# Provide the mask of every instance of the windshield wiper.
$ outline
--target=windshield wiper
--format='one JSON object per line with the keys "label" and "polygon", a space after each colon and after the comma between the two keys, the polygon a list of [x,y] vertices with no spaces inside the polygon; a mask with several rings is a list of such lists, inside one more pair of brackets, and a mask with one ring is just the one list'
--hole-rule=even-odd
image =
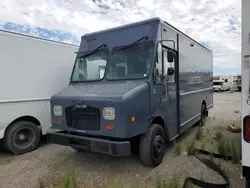
{"label": "windshield wiper", "polygon": [[[106,49],[107,45],[105,44],[103,44],[101,45],[95,49],[93,51],[86,54],[81,57],[86,57],[91,55],[95,53],[100,49],[103,47],[105,47]],[[78,53],[83,53],[81,52],[75,52]]]}
{"label": "windshield wiper", "polygon": [[148,40],[148,36],[145,36],[143,37],[128,45],[117,49],[114,51],[117,51],[129,48],[133,46],[135,44],[143,40]]}
{"label": "windshield wiper", "polygon": [[[80,57],[86,57],[91,55],[97,52],[97,51],[103,47],[107,47],[107,45],[105,44],[103,44],[101,45],[92,51]],[[79,80],[77,81],[71,81],[71,83],[77,83],[82,82],[83,79],[84,80],[86,80],[85,76],[81,73],[80,72],[79,77],[82,77],[80,78],[81,80],[81,81]],[[78,54],[80,53],[84,53],[82,52],[74,52]],[[74,69],[75,69],[76,64],[75,62]]]}

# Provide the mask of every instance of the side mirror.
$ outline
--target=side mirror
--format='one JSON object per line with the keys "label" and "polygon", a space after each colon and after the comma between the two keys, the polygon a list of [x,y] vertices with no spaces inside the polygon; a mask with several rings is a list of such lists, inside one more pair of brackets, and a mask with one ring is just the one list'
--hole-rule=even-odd
{"label": "side mirror", "polygon": [[174,53],[172,51],[168,50],[167,53],[167,59],[169,63],[172,63],[174,60]]}
{"label": "side mirror", "polygon": [[79,70],[83,70],[85,68],[86,64],[86,59],[79,59],[78,62],[77,66],[78,64],[78,68]]}
{"label": "side mirror", "polygon": [[169,67],[167,71],[168,76],[169,75],[173,75],[175,72],[174,68],[173,67]]}
{"label": "side mirror", "polygon": [[77,76],[79,76],[79,80],[86,80],[86,79],[82,73],[81,73]]}

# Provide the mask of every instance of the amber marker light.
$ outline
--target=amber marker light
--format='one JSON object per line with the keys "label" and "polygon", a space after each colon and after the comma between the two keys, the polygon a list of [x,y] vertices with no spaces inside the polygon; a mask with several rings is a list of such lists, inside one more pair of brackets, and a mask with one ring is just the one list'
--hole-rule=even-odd
{"label": "amber marker light", "polygon": [[114,126],[112,125],[106,125],[106,129],[109,130],[114,130]]}
{"label": "amber marker light", "polygon": [[56,124],[61,125],[62,124],[62,120],[56,120]]}
{"label": "amber marker light", "polygon": [[131,120],[133,123],[136,119],[134,115],[133,116],[132,114]]}

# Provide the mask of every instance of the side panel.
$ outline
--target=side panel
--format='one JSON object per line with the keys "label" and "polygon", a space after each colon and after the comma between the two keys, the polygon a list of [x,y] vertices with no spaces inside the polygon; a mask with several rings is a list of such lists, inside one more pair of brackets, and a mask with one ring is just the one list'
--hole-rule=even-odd
{"label": "side panel", "polygon": [[200,118],[200,113],[202,101],[205,101],[208,108],[213,105],[213,93],[212,86],[213,88],[212,77],[213,66],[212,53],[201,46],[196,44],[186,37],[182,35],[179,35],[179,79],[180,101],[180,121],[181,129],[186,129],[184,126],[188,127],[192,125],[197,122]]}
{"label": "side panel", "polygon": [[0,131],[0,139],[3,138],[6,127],[13,121],[18,118],[24,116],[30,116],[35,118],[40,122],[42,129],[42,133],[45,134],[48,129],[51,122],[50,117],[51,119],[50,110],[50,106],[49,99],[43,99],[45,100],[32,101],[22,102],[18,102],[0,103],[0,114],[4,114],[4,116],[1,116]]}
{"label": "side panel", "polygon": [[[41,104],[42,101],[51,99],[50,97],[67,86],[69,82],[70,75],[73,67],[75,57],[75,53],[78,49],[78,46],[39,39],[13,33],[2,31],[0,31],[0,49],[1,53],[0,70],[0,83],[1,87],[0,98],[0,114],[7,114],[3,117],[1,117],[0,124],[1,133],[13,120],[22,116],[33,116],[39,120],[46,130],[50,123],[49,108],[48,102]],[[35,101],[40,101],[40,102],[33,102]]]}
{"label": "side panel", "polygon": [[[250,103],[246,101],[249,101],[250,81],[250,76],[249,59],[244,59],[244,56],[249,55],[250,55],[250,24],[249,20],[250,14],[249,10],[250,6],[250,1],[248,0],[242,0],[242,57],[242,63],[241,67],[242,75],[242,120],[245,116],[250,114]],[[243,174],[248,176],[248,180],[250,180],[250,173],[249,175],[250,169],[250,143],[245,142],[243,138],[242,141],[242,159],[243,171],[248,172],[248,175],[247,173],[243,173]],[[243,132],[242,135],[243,137]]]}
{"label": "side panel", "polygon": [[75,57],[75,53],[79,48],[76,46],[63,44],[29,37],[11,33],[0,31],[0,49],[1,53],[0,70],[0,83],[1,87],[0,98],[0,102],[3,101],[36,98],[49,98],[60,90],[68,85],[71,72],[73,68]]}

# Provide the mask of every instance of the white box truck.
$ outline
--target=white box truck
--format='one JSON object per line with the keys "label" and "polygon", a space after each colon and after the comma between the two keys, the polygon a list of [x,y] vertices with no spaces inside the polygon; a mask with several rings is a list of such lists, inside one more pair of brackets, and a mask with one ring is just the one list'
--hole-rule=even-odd
{"label": "white box truck", "polygon": [[47,130],[51,123],[49,98],[56,93],[66,87],[69,81],[75,57],[75,53],[78,49],[77,45],[68,44],[50,40],[43,39],[26,35],[0,30],[0,110],[1,117],[0,120],[0,137],[6,150],[15,154],[21,154],[29,152],[36,148],[40,140],[40,136],[46,134]]}
{"label": "white box truck", "polygon": [[250,7],[250,1],[248,0],[242,0],[242,61],[241,65],[242,85],[241,97],[242,99],[242,133],[242,173],[245,180],[245,188],[250,188],[250,97],[249,93],[250,89],[250,21],[249,23],[250,13],[249,11]]}

